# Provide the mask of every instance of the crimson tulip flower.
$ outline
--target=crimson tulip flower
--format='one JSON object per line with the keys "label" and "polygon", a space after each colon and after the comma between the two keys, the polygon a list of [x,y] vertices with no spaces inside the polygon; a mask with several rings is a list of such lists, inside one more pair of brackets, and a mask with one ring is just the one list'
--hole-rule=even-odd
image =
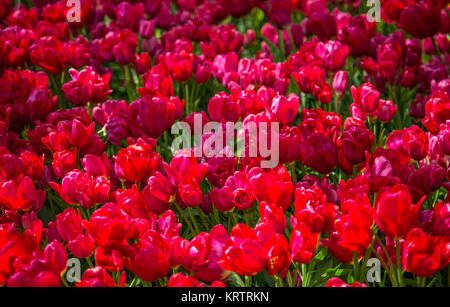
{"label": "crimson tulip flower", "polygon": [[420,228],[415,228],[410,230],[406,238],[404,245],[402,260],[403,269],[408,272],[409,271],[418,276],[423,277],[428,277],[434,274],[440,267],[440,254],[441,252],[439,246],[434,238],[430,237]]}
{"label": "crimson tulip flower", "polygon": [[393,238],[401,238],[407,235],[407,234],[416,224],[424,197],[415,205],[413,207],[411,194],[407,186],[399,184],[391,188],[387,187],[378,192],[375,202],[376,210],[375,220],[379,228],[384,234]]}
{"label": "crimson tulip flower", "polygon": [[293,231],[291,235],[290,242],[290,249],[292,253],[292,259],[296,262],[305,264],[310,262],[313,258],[317,247],[319,237],[319,233],[312,233],[309,227],[302,223],[298,223]]}
{"label": "crimson tulip flower", "polygon": [[228,274],[219,266],[218,261],[223,256],[225,245],[230,237],[225,229],[222,225],[217,225],[208,233],[202,233],[193,238],[187,247],[187,251],[183,260],[183,266],[189,271],[193,272],[194,276],[199,279],[210,282],[218,280],[223,280],[227,278]]}
{"label": "crimson tulip flower", "polygon": [[262,245],[259,242],[255,230],[244,224],[237,224],[233,229],[230,235],[230,238],[225,245],[223,257],[218,262],[221,267],[225,270],[235,272],[242,275],[249,276],[255,275],[263,270],[266,264],[267,257]]}

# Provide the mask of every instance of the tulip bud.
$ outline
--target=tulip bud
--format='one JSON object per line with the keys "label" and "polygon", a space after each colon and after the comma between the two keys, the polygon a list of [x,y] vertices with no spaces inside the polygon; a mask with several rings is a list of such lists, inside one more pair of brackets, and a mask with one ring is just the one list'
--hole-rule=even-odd
{"label": "tulip bud", "polygon": [[380,121],[387,123],[392,121],[397,110],[397,106],[390,100],[388,100],[380,99],[378,108],[376,113]]}
{"label": "tulip bud", "polygon": [[152,37],[154,33],[155,25],[156,21],[154,20],[141,20],[139,26],[139,34],[140,34],[142,38],[148,39]]}
{"label": "tulip bud", "polygon": [[347,72],[345,71],[338,71],[335,75],[333,81],[333,89],[337,92],[342,96],[345,94],[347,87],[348,81]]}

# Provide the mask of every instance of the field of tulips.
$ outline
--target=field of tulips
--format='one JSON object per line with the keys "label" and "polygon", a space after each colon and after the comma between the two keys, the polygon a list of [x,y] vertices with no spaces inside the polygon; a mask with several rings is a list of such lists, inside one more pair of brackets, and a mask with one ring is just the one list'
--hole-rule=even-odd
{"label": "field of tulips", "polygon": [[[99,287],[446,287],[450,285],[450,21],[449,0],[109,0],[0,0],[0,286]],[[175,147],[182,134],[178,128],[184,127],[182,139],[193,145]]]}

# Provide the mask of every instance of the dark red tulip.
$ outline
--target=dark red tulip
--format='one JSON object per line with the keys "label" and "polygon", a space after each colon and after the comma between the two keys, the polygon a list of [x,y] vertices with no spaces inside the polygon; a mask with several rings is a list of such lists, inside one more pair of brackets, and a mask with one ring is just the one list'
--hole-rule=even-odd
{"label": "dark red tulip", "polygon": [[415,160],[419,161],[425,158],[428,152],[428,138],[424,131],[417,126],[412,126],[409,128],[405,129],[403,136],[403,141],[406,148],[410,156]]}
{"label": "dark red tulip", "polygon": [[346,128],[343,132],[341,137],[338,142],[345,157],[350,163],[354,164],[358,164],[366,160],[366,153],[370,153],[374,140],[374,136],[371,130],[361,126],[357,125],[353,125]]}

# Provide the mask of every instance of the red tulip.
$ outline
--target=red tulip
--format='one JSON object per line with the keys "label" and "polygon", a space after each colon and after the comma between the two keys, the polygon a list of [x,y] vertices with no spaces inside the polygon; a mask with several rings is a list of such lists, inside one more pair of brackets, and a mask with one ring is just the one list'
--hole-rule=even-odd
{"label": "red tulip", "polygon": [[440,249],[435,239],[430,237],[420,228],[415,228],[410,230],[407,236],[404,245],[402,260],[403,269],[408,272],[411,272],[416,275],[422,277],[428,277],[434,274],[440,267]]}
{"label": "red tulip", "polygon": [[153,96],[157,96],[170,97],[174,96],[174,91],[173,87],[172,78],[168,75],[161,74],[160,72],[152,71],[157,69],[152,69],[151,71],[146,73],[142,76],[144,87],[138,89],[139,94],[143,97],[147,95]]}
{"label": "red tulip", "polygon": [[60,235],[64,241],[68,241],[75,237],[79,234],[83,233],[83,229],[81,223],[82,218],[80,214],[76,212],[73,208],[69,208],[56,216],[56,224],[58,231]]}
{"label": "red tulip", "polygon": [[375,86],[370,83],[365,83],[357,89],[352,85],[351,91],[355,105],[362,111],[367,113],[371,113],[377,110],[380,98],[380,93],[376,90]]}
{"label": "red tulip", "polygon": [[107,156],[105,152],[100,156],[89,154],[85,155],[81,161],[82,166],[88,175],[94,177],[102,176],[108,179],[111,175],[112,168]]}
{"label": "red tulip", "polygon": [[127,243],[128,237],[127,238],[129,223],[126,213],[115,203],[110,202],[104,205],[93,213],[89,221],[83,220],[82,225],[86,230],[95,240],[96,246],[106,246],[111,243]]}
{"label": "red tulip", "polygon": [[117,45],[115,45],[112,50],[112,53],[117,63],[121,65],[127,65],[133,62],[134,56],[134,50],[128,45],[124,42],[120,41]]}
{"label": "red tulip", "polygon": [[[82,280],[76,284],[76,287],[116,287],[116,283],[109,273],[103,267],[97,266],[98,267],[88,269],[83,273]],[[126,275],[124,271],[120,279],[120,285],[124,287]]]}
{"label": "red tulip", "polygon": [[295,199],[294,201],[295,213],[294,217],[291,217],[291,224],[294,229],[298,223],[303,223],[309,227],[312,232],[328,232],[332,230],[333,224],[338,212],[338,208],[336,205],[327,202],[327,197],[323,193],[321,189],[315,186],[308,188],[300,187],[295,190]]}
{"label": "red tulip", "polygon": [[261,221],[270,221],[274,227],[274,228],[278,233],[282,233],[284,232],[287,225],[286,219],[284,213],[283,208],[275,206],[275,205],[267,203],[268,202],[261,202],[259,205],[259,210]]}
{"label": "red tulip", "polygon": [[371,230],[373,223],[373,211],[370,205],[359,204],[351,209],[349,213],[341,216],[335,220],[334,227],[335,231],[342,240],[339,245],[342,247],[355,251],[362,252],[366,250],[370,245],[372,241],[372,234]]}
{"label": "red tulip", "polygon": [[182,117],[184,108],[185,100],[180,101],[179,97],[172,97],[168,98],[164,97],[155,97],[145,96],[144,98],[137,100],[130,104],[128,114],[129,118],[130,117],[137,123],[136,128],[132,127],[131,128],[136,130],[135,134],[139,136],[146,135],[155,138],[159,138],[164,132],[169,130],[176,121]]}
{"label": "red tulip", "polygon": [[54,189],[67,204],[72,205],[79,205],[84,208],[87,209],[106,202],[109,198],[110,188],[110,182],[103,177],[91,178],[85,173],[79,170],[75,170],[66,174],[62,181],[61,185],[54,182],[50,182],[50,186]]}
{"label": "red tulip", "polygon": [[307,20],[307,28],[321,40],[325,40],[329,39],[337,34],[336,17],[330,14],[331,13],[317,11],[312,13]]}
{"label": "red tulip", "polygon": [[87,102],[98,103],[103,102],[112,91],[109,86],[110,74],[107,74],[101,77],[94,71],[92,67],[88,66],[86,69],[79,72],[73,69],[72,68],[69,72],[73,80],[65,84],[62,88],[68,100],[78,106],[83,106],[87,104]]}
{"label": "red tulip", "polygon": [[248,3],[235,0],[218,0],[217,2],[225,8],[228,13],[237,18],[244,16],[250,12],[252,8],[252,6],[251,2]]}
{"label": "red tulip", "polygon": [[154,147],[142,140],[135,144],[127,147],[120,150],[115,158],[115,167],[114,165],[115,172],[118,178],[124,181],[133,182],[140,182],[149,178],[160,165],[160,156],[154,151]]}
{"label": "red tulip", "polygon": [[54,241],[46,246],[44,250],[34,252],[32,256],[28,257],[24,254],[22,259],[18,258],[16,261],[16,272],[9,279],[7,283],[8,287],[61,287],[61,275],[65,269],[67,264],[67,254],[63,245],[56,241]]}
{"label": "red tulip", "polygon": [[150,231],[142,237],[139,243],[135,245],[136,251],[136,257],[132,260],[131,269],[138,277],[148,282],[152,282],[160,278],[167,276],[170,270],[169,256],[168,251],[168,244],[164,237],[154,231]]}
{"label": "red tulip", "polygon": [[[218,54],[226,54],[230,52],[239,52],[244,42],[244,35],[240,33],[236,30],[234,25],[230,23],[225,25],[220,25],[217,27],[213,27],[209,34],[209,39],[211,40],[211,44],[214,50]],[[239,4],[235,6],[237,8],[242,6],[243,4]],[[229,2],[225,1],[228,3],[226,6],[229,7]],[[244,5],[249,6],[249,4],[244,4]],[[230,12],[234,11],[232,9]]]}
{"label": "red tulip", "polygon": [[30,177],[21,175],[13,180],[2,180],[0,183],[0,206],[8,208],[13,210],[22,211],[27,211],[31,209],[37,212],[41,210],[44,204],[45,200],[46,192],[41,190],[37,189],[33,181]]}
{"label": "red tulip", "polygon": [[363,126],[353,125],[346,128],[343,132],[341,137],[338,142],[339,147],[340,146],[344,156],[350,163],[354,164],[358,164],[366,160],[366,152],[370,153],[374,140],[374,135],[371,130],[368,129]]}
{"label": "red tulip", "polygon": [[264,245],[264,249],[267,255],[267,262],[266,266],[267,272],[270,276],[279,275],[282,277],[286,276],[288,270],[291,263],[291,256],[289,250],[289,244],[287,240],[283,235],[279,234],[274,234]]}
{"label": "red tulip", "polygon": [[370,45],[370,39],[375,33],[376,27],[376,23],[369,23],[365,15],[360,15],[353,17],[349,20],[348,25],[344,25],[341,30],[339,34],[339,40],[344,44],[349,46],[350,51],[350,55],[357,57],[365,54],[369,51]]}
{"label": "red tulip", "polygon": [[292,201],[293,185],[289,174],[285,166],[279,166],[279,167],[272,169],[268,172],[264,172],[261,168],[254,168],[249,172],[248,177],[255,190],[256,197],[260,202],[264,201],[278,206],[286,210],[290,206]]}
{"label": "red tulip", "polygon": [[293,231],[291,235],[290,242],[290,247],[292,254],[292,259],[296,262],[305,264],[310,262],[314,256],[317,246],[319,237],[319,233],[312,233],[310,229],[304,223],[299,223]]}
{"label": "red tulip", "polygon": [[207,82],[210,78],[212,75],[212,69],[210,64],[205,62],[205,63],[198,65],[195,72],[195,82],[198,84],[203,84]]}
{"label": "red tulip", "polygon": [[348,81],[347,72],[345,71],[338,71],[335,75],[333,81],[333,90],[334,90],[340,94],[342,97],[345,93],[347,88]]}
{"label": "red tulip", "polygon": [[234,174],[237,167],[238,161],[238,157],[228,157],[212,157],[207,160],[208,166],[208,170],[206,174],[206,177],[210,183],[214,186],[219,187],[223,187],[227,179]]}
{"label": "red tulip", "polygon": [[263,3],[260,5],[269,17],[269,20],[280,28],[282,28],[287,25],[291,23],[292,19],[291,20],[291,15],[294,9],[295,1],[291,0],[281,0],[279,1],[275,0],[271,0],[267,3]]}
{"label": "red tulip", "polygon": [[230,238],[225,245],[223,257],[218,261],[219,265],[225,270],[235,272],[242,275],[248,276],[252,276],[262,271],[266,264],[267,258],[264,249],[258,241],[255,231],[244,224],[238,224],[233,229],[231,233]]}
{"label": "red tulip", "polygon": [[177,188],[177,199],[182,207],[185,208],[186,206],[193,207],[199,206],[203,202],[203,197],[200,185],[204,178],[208,168],[207,163],[198,163],[196,157],[194,157],[193,152],[189,150],[179,150],[172,159],[170,166],[166,164],[164,166],[169,179],[173,186]]}
{"label": "red tulip", "polygon": [[152,37],[154,33],[155,23],[156,23],[155,20],[149,20],[141,19],[139,25],[139,34],[140,34],[142,38],[146,38],[147,39]]}
{"label": "red tulip", "polygon": [[413,3],[407,6],[400,11],[398,18],[399,26],[404,29],[413,36],[419,38],[423,38],[432,36],[437,33],[440,29],[441,25],[440,5],[431,4],[431,1],[420,1],[417,3]]}
{"label": "red tulip", "polygon": [[32,123],[38,120],[44,120],[47,116],[49,114],[56,109],[58,100],[57,96],[52,96],[50,91],[46,89],[39,90],[35,88],[30,94],[24,105],[28,113],[24,115],[28,122]]}
{"label": "red tulip", "polygon": [[77,148],[72,149],[74,150],[67,150],[56,152],[53,155],[53,170],[55,174],[58,178],[64,178],[67,173],[77,168]]}
{"label": "red tulip", "polygon": [[447,120],[450,120],[450,94],[443,91],[434,91],[428,98],[425,103],[425,111],[426,115],[422,122],[426,129],[434,134],[438,134],[440,130],[440,125],[445,124]]}
{"label": "red tulip", "polygon": [[225,122],[229,121],[232,122],[236,122],[240,118],[241,114],[241,109],[237,101],[235,101],[225,93],[222,92],[215,95],[210,101],[208,105],[208,111],[210,116],[213,121],[221,122]]}
{"label": "red tulip", "polygon": [[336,148],[335,144],[331,143],[328,136],[322,133],[317,133],[315,132],[307,137],[306,146],[306,156],[303,161],[304,164],[310,168],[322,174],[327,174],[333,171],[337,163],[337,157]]}
{"label": "red tulip", "polygon": [[376,112],[378,119],[383,122],[387,123],[392,121],[394,117],[397,110],[397,106],[390,100],[379,99],[379,103],[378,108]]}
{"label": "red tulip", "polygon": [[437,204],[436,203],[434,210],[432,232],[434,236],[449,236],[450,232],[450,203],[445,203],[441,202]]}
{"label": "red tulip", "polygon": [[43,178],[45,170],[44,163],[44,154],[40,157],[33,152],[29,151],[23,151],[20,155],[20,159],[21,159],[25,167],[24,174],[30,177],[35,181],[40,180]]}
{"label": "red tulip", "polygon": [[333,277],[327,282],[326,287],[367,287],[367,285],[363,283],[364,284],[358,283],[360,282],[355,282],[351,285],[347,284],[343,281],[337,277]]}
{"label": "red tulip", "polygon": [[190,79],[193,74],[194,66],[194,58],[193,54],[183,51],[179,53],[174,53],[170,52],[163,56],[162,55],[160,60],[172,75],[173,79],[179,82],[184,82]]}
{"label": "red tulip", "polygon": [[297,95],[290,95],[287,99],[283,96],[278,95],[273,98],[271,107],[270,108],[270,118],[274,117],[273,118],[279,121],[282,126],[291,126],[295,119],[299,109],[300,101]]}
{"label": "red tulip", "polygon": [[205,285],[201,283],[197,280],[197,279],[192,276],[188,275],[188,276],[183,275],[183,273],[178,273],[173,275],[169,277],[168,287],[202,287]]}
{"label": "red tulip", "polygon": [[331,40],[326,43],[319,42],[316,46],[315,53],[320,59],[324,61],[326,69],[335,72],[341,70],[344,66],[346,62],[349,53],[349,49],[347,45],[344,45],[337,41],[331,41]]}
{"label": "red tulip", "polygon": [[62,43],[54,36],[48,36],[40,39],[35,45],[31,46],[30,51],[30,58],[33,63],[42,67],[43,69],[52,74],[58,74],[62,73],[65,68],[65,54]]}
{"label": "red tulip", "polygon": [[406,185],[397,185],[391,188],[386,187],[377,194],[375,202],[376,208],[376,212],[375,219],[378,226],[384,234],[393,238],[403,238],[416,224],[424,197],[414,206],[412,204],[411,194]]}
{"label": "red tulip", "polygon": [[205,233],[198,234],[197,236],[192,239],[187,248],[187,252],[183,261],[183,265],[188,271],[193,272],[194,276],[199,279],[210,282],[217,280],[224,280],[227,276],[226,272],[218,265],[217,261],[223,256],[224,252],[225,244],[228,240],[229,236],[225,229],[222,225],[217,225],[211,230],[209,234]]}
{"label": "red tulip", "polygon": [[121,2],[115,9],[115,14],[117,21],[118,26],[122,28],[128,27],[134,31],[138,31],[137,30],[139,26],[139,22],[144,16],[144,4],[140,3],[133,5],[127,2]]}
{"label": "red tulip", "polygon": [[424,131],[417,126],[414,125],[404,130],[403,139],[404,144],[410,156],[414,159],[418,161],[422,160],[427,156],[428,150],[428,138]]}
{"label": "red tulip", "polygon": [[80,258],[86,258],[90,256],[93,252],[95,247],[94,243],[94,239],[88,234],[84,235],[81,221],[82,221],[81,215],[77,213],[74,209],[68,207],[63,213],[56,215],[56,226],[59,234],[63,240],[67,242],[67,246],[74,256]]}

